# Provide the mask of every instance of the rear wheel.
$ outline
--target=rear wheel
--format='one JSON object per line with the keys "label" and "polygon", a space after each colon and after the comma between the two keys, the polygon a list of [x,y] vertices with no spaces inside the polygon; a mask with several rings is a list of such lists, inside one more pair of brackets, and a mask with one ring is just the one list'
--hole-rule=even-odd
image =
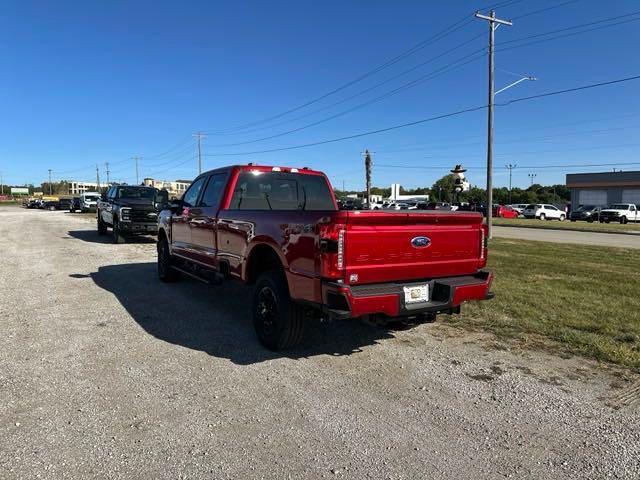
{"label": "rear wheel", "polygon": [[566,217],[564,214],[561,214],[559,218],[559,221],[565,221]]}
{"label": "rear wheel", "polygon": [[157,248],[158,256],[158,261],[157,263],[159,280],[168,283],[178,280],[179,276],[178,272],[171,268],[173,262],[166,237],[162,237],[158,242]]}
{"label": "rear wheel", "polygon": [[622,216],[620,219],[620,224],[627,224],[628,222],[628,220],[626,216]]}
{"label": "rear wheel", "polygon": [[539,217],[540,220],[544,220],[546,219],[546,215],[543,213],[541,213]]}
{"label": "rear wheel", "polygon": [[280,350],[290,348],[299,343],[303,337],[305,316],[303,308],[291,301],[284,273],[277,271],[270,271],[261,275],[255,286],[252,308],[254,325],[259,339],[264,346],[271,350]]}

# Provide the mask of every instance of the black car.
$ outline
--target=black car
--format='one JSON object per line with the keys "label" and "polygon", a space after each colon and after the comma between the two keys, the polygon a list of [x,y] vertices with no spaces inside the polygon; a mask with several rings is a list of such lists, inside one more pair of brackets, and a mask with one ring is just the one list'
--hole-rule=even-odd
{"label": "black car", "polygon": [[80,198],[78,197],[73,197],[69,206],[69,209],[70,213],[74,213],[78,210],[81,210]]}
{"label": "black car", "polygon": [[597,206],[593,205],[580,205],[577,209],[572,211],[569,216],[570,221],[574,222],[577,221],[586,221],[590,223],[594,222],[599,220],[601,208]]}
{"label": "black car", "polygon": [[71,199],[60,199],[56,201],[51,200],[43,202],[40,208],[51,211],[58,210],[69,210],[71,203]]}
{"label": "black car", "polygon": [[166,190],[159,190],[152,187],[120,185],[110,187],[107,192],[103,194],[97,205],[97,226],[98,234],[106,235],[108,227],[112,228],[114,243],[125,243],[126,235],[141,234],[157,234],[158,226],[157,222],[158,214],[168,203],[168,194]]}

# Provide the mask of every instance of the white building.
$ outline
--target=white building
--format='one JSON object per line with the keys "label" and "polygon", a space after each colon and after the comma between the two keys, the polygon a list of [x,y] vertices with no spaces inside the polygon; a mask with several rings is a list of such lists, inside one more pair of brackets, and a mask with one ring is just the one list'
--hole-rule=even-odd
{"label": "white building", "polygon": [[[69,195],[77,195],[86,192],[93,192],[98,191],[98,184],[94,182],[69,181]],[[102,184],[101,182],[100,187],[103,188],[108,187],[111,185],[106,183]]]}
{"label": "white building", "polygon": [[180,198],[186,190],[190,185],[191,181],[180,180],[172,181],[159,180],[151,178],[144,178],[144,185],[167,190],[171,198]]}
{"label": "white building", "polygon": [[406,195],[400,193],[401,185],[399,184],[391,184],[391,193],[389,199],[393,201],[419,200],[429,201],[429,195],[425,194],[412,194]]}

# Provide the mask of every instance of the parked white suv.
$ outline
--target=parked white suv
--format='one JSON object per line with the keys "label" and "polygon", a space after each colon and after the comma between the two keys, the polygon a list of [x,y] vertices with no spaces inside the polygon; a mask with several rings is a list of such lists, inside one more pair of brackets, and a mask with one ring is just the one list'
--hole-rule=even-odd
{"label": "parked white suv", "polygon": [[553,205],[547,204],[529,204],[523,211],[523,216],[526,218],[533,218],[543,220],[547,220],[556,219],[563,222],[566,218],[566,213]]}

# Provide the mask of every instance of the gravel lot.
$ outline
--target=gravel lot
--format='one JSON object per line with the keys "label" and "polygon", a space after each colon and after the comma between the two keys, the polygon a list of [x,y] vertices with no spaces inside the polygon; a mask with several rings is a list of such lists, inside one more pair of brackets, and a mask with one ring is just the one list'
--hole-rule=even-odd
{"label": "gravel lot", "polygon": [[151,240],[116,246],[96,234],[93,219],[84,215],[0,207],[0,246],[4,256],[0,276],[0,478],[221,478],[390,478],[394,479],[527,478],[640,478],[640,384],[633,374],[574,357],[567,359],[501,345],[488,336],[472,335],[435,323],[397,332],[352,321],[313,326],[302,348],[282,355],[267,352],[257,344],[248,313],[249,290],[233,283],[213,288],[187,279],[175,285],[162,285],[155,276],[155,244]]}

